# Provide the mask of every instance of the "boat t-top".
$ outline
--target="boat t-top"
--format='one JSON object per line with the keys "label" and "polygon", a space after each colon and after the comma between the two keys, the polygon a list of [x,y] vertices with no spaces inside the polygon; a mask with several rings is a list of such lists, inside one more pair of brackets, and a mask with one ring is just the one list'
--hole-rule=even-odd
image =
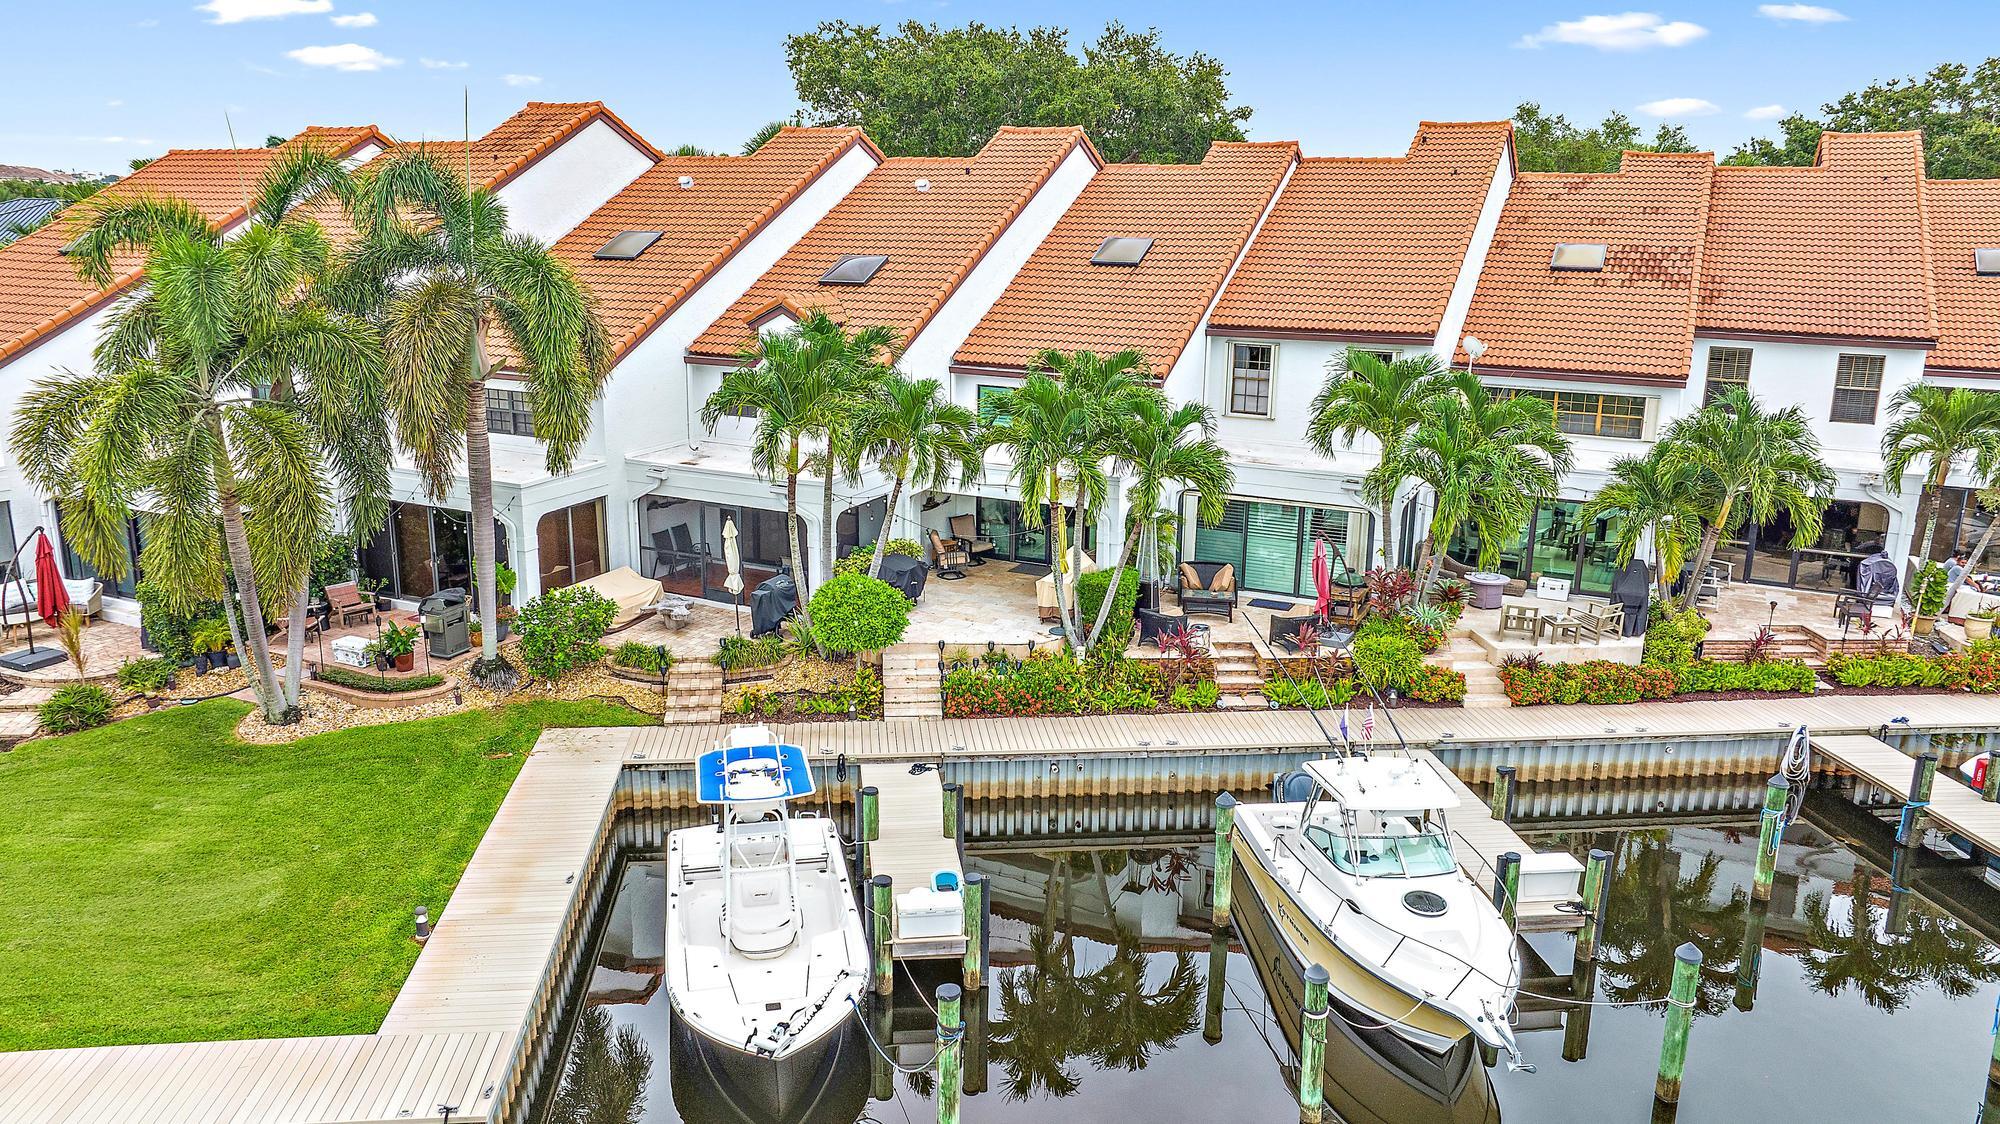
{"label": "boat t-top", "polygon": [[698,801],[719,810],[717,823],[670,832],[667,857],[666,982],[675,1016],[724,1057],[725,1066],[758,1102],[779,1106],[810,1085],[849,1021],[869,974],[866,939],[834,823],[809,811],[793,814],[791,802],[814,794],[812,772],[800,747],[777,744],[767,728],[751,725],[731,730],[730,745],[702,754],[697,765]]}
{"label": "boat t-top", "polygon": [[1491,901],[1458,866],[1445,813],[1459,803],[1456,792],[1427,760],[1410,757],[1349,755],[1310,761],[1303,768],[1314,789],[1303,802],[1241,805],[1236,816],[1237,852],[1251,889],[1269,909],[1292,971],[1317,963],[1329,971],[1335,1012],[1358,1027],[1385,1029],[1434,1054],[1446,1054],[1469,1033],[1480,1043],[1519,1059],[1510,1018],[1521,975],[1513,933]]}

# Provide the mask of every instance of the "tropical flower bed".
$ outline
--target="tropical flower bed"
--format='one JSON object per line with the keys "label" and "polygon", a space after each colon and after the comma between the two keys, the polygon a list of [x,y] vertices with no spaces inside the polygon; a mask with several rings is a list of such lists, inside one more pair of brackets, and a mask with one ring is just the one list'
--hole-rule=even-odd
{"label": "tropical flower bed", "polygon": [[797,656],[776,667],[770,679],[753,684],[730,687],[723,709],[733,715],[777,721],[815,721],[882,718],[883,711],[883,689],[879,673],[873,667]]}
{"label": "tropical flower bed", "polygon": [[1531,659],[1516,659],[1501,668],[1498,676],[1512,706],[1589,704],[1608,705],[1679,698],[1812,693],[1817,681],[1811,668],[1799,661],[1740,663],[1694,661],[1677,668],[1644,664],[1634,666],[1605,661],[1573,663],[1544,663]]}
{"label": "tropical flower bed", "polygon": [[1212,665],[1175,659],[1137,660],[1115,655],[1077,660],[1067,649],[1016,659],[997,651],[978,662],[950,668],[942,682],[943,713],[950,718],[1005,717],[1212,710],[1216,707],[1220,692],[1212,677]]}
{"label": "tropical flower bed", "polygon": [[1986,640],[1975,642],[1968,653],[1939,656],[1922,656],[1892,651],[1869,656],[1834,655],[1827,661],[1827,672],[1841,687],[1865,690],[1893,690],[2000,693],[2000,641]]}
{"label": "tropical flower bed", "polygon": [[[1324,678],[1278,676],[1267,681],[1261,691],[1267,700],[1282,709],[1320,709],[1343,707],[1356,700],[1370,701],[1370,697],[1362,683],[1351,676]],[[1420,666],[1398,689],[1405,706],[1454,706],[1462,704],[1467,690],[1464,674],[1455,670],[1426,664]]]}

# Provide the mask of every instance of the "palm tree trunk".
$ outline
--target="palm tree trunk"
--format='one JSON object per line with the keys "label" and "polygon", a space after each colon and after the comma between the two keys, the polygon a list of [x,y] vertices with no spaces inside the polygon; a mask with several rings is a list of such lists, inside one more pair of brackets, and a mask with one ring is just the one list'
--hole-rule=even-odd
{"label": "palm tree trunk", "polygon": [[301,581],[288,621],[287,638],[287,658],[282,687],[284,705],[289,710],[297,710],[300,706],[300,696],[307,611],[311,578],[310,574]]}
{"label": "palm tree trunk", "polygon": [[1949,465],[1947,460],[1935,471],[1925,500],[1929,510],[1920,549],[1916,552],[1920,566],[1931,561],[1931,553],[1942,512],[1942,491]]}
{"label": "palm tree trunk", "polygon": [[[798,526],[798,483],[799,471],[798,442],[795,436],[790,442],[787,464],[786,491],[786,521],[790,558],[795,586],[802,588],[803,558]],[[800,597],[798,607],[798,613],[807,631],[811,632],[811,620],[806,598]]]}
{"label": "palm tree trunk", "polygon": [[225,546],[243,612],[243,636],[238,639],[239,651],[247,646],[250,661],[245,674],[252,685],[269,723],[280,724],[286,720],[265,632],[265,624],[232,462],[220,417],[210,410],[206,419],[216,451],[214,469],[218,501],[223,525]]}
{"label": "palm tree trunk", "polygon": [[833,570],[835,532],[834,507],[834,469],[832,461],[831,439],[829,439],[826,462],[823,468],[822,502],[820,540],[819,544],[823,575],[831,577]]}
{"label": "palm tree trunk", "polygon": [[486,322],[483,317],[475,330],[471,359],[472,367],[466,386],[466,473],[468,482],[470,534],[481,626],[481,655],[472,672],[476,681],[500,689],[510,689],[512,684],[506,664],[498,656],[498,601],[490,440],[488,427],[485,378],[487,373]]}
{"label": "palm tree trunk", "polygon": [[1064,631],[1065,642],[1075,653],[1082,654],[1081,637],[1070,612],[1066,586],[1068,577],[1077,563],[1068,553],[1068,543],[1066,510],[1060,501],[1060,477],[1053,467],[1050,472],[1049,524],[1051,528],[1051,555],[1054,593],[1057,601],[1059,623]]}
{"label": "palm tree trunk", "polygon": [[1698,597],[1703,573],[1712,559],[1731,512],[1734,495],[1725,497],[1714,519],[1704,530],[1700,546],[1692,563],[1682,571],[1687,576],[1687,587],[1682,606],[1683,611],[1692,610]]}
{"label": "palm tree trunk", "polygon": [[1996,533],[1996,529],[2000,529],[2000,518],[1989,519],[1988,526],[1982,533],[1957,581],[1953,583],[1948,591],[1946,601],[1947,610],[1964,580],[1973,573],[1983,559]]}
{"label": "palm tree trunk", "polygon": [[890,531],[906,481],[906,474],[898,474],[893,480],[892,489],[888,497],[883,525],[880,530],[874,547],[871,564],[868,573],[870,577],[879,578],[879,572],[884,560]]}
{"label": "palm tree trunk", "polygon": [[1391,524],[1393,516],[1393,498],[1382,502],[1380,513],[1381,519],[1380,542],[1382,565],[1385,570],[1393,567],[1392,535]]}
{"label": "palm tree trunk", "polygon": [[1101,636],[1110,615],[1122,574],[1133,551],[1144,520],[1135,522],[1127,535],[1122,549],[1112,569],[1113,579],[1107,589],[1093,625],[1089,633],[1086,648],[1094,648]]}

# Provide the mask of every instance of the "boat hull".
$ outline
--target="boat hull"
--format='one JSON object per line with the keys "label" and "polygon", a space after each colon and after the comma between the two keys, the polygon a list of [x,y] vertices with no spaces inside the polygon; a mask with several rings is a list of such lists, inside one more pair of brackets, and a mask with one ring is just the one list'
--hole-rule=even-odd
{"label": "boat hull", "polygon": [[677,1112],[687,1124],[802,1124],[853,1120],[865,1109],[869,1068],[857,1014],[850,1014],[829,1033],[779,1056],[752,1055],[710,1037],[674,1010],[671,1014],[672,1083]]}

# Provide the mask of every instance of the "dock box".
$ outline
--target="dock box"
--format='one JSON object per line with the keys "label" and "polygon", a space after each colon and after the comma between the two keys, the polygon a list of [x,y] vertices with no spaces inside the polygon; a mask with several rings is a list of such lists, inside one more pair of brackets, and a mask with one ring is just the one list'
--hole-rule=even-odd
{"label": "dock box", "polygon": [[1522,855],[1519,876],[1519,901],[1570,902],[1579,896],[1583,865],[1567,852],[1551,852],[1530,852]]}
{"label": "dock box", "polygon": [[898,926],[896,936],[900,939],[948,938],[962,935],[963,907],[960,893],[956,890],[940,891],[925,887],[919,887],[895,896]]}

